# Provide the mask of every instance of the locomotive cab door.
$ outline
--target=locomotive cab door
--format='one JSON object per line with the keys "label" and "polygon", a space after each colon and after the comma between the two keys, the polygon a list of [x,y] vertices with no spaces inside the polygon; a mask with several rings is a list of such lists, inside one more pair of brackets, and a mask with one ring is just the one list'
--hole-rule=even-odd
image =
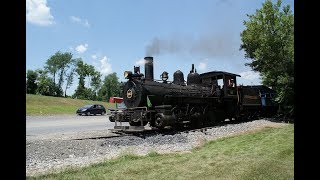
{"label": "locomotive cab door", "polygon": [[237,88],[236,76],[233,76],[225,74],[223,79],[224,85],[223,84],[224,93],[225,97],[237,97],[237,90],[236,86]]}
{"label": "locomotive cab door", "polygon": [[236,80],[236,76],[235,76],[228,74],[224,74],[223,79],[223,84],[224,98],[225,108],[226,118],[230,119],[236,116],[238,112],[238,94]]}

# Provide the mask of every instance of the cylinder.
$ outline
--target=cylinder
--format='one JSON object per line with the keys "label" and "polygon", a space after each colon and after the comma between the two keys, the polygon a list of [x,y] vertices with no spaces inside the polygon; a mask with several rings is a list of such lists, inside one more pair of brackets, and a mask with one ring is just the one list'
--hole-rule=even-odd
{"label": "cylinder", "polygon": [[143,58],[145,59],[145,79],[148,81],[152,81],[154,80],[153,65],[153,57],[147,57]]}

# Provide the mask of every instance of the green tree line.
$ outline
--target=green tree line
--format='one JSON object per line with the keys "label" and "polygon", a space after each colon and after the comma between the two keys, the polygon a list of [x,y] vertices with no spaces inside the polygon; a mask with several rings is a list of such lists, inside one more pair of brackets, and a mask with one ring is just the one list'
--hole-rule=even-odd
{"label": "green tree line", "polygon": [[255,13],[251,15],[247,15],[249,19],[244,21],[245,29],[241,34],[242,45],[239,47],[245,51],[245,58],[249,59],[251,62],[245,64],[251,67],[254,71],[259,72],[262,77],[262,84],[263,84],[274,89],[277,93],[276,101],[282,106],[282,113],[290,116],[294,116],[294,15],[293,15],[289,5],[282,6],[281,0],[279,0],[273,4],[271,0],[267,0],[262,4],[262,8],[257,9]]}
{"label": "green tree line", "polygon": [[68,97],[66,92],[74,83],[78,83],[77,87],[73,95],[71,95],[72,98],[103,101],[108,101],[110,97],[115,96],[120,96],[120,83],[117,76],[115,72],[105,76],[103,80],[102,74],[98,71],[93,66],[86,63],[80,58],[73,58],[72,53],[68,52],[62,52],[58,51],[48,59],[42,69],[32,70],[28,70],[26,76],[26,92],[29,94],[36,94],[48,96],[63,97]]}

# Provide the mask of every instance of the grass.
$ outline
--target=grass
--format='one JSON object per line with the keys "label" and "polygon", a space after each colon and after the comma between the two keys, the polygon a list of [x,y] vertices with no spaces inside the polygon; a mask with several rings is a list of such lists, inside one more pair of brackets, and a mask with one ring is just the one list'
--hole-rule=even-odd
{"label": "grass", "polygon": [[112,103],[98,101],[82,100],[69,98],[55,97],[47,96],[35,95],[27,94],[26,97],[26,115],[46,115],[67,114],[75,114],[76,110],[81,107],[87,104],[91,104],[96,103],[101,104],[105,106],[105,108],[114,108],[116,104]]}
{"label": "grass", "polygon": [[206,143],[204,146],[193,149],[191,153],[183,153],[161,154],[152,151],[147,156],[139,156],[131,154],[125,154],[118,158],[110,160],[83,168],[70,168],[63,172],[32,177],[27,177],[27,179],[229,179],[238,179],[242,180],[251,179],[294,179],[294,129],[292,123],[280,128],[267,127],[261,130],[232,137],[224,138]]}

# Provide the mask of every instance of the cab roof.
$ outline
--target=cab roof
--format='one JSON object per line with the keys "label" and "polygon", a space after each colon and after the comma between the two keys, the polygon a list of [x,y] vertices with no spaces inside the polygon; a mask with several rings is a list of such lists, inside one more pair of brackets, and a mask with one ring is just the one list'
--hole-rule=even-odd
{"label": "cab roof", "polygon": [[200,74],[200,78],[209,78],[215,76],[221,76],[222,79],[222,75],[226,75],[235,76],[241,77],[240,75],[227,72],[221,71],[210,71],[212,72],[208,72]]}

